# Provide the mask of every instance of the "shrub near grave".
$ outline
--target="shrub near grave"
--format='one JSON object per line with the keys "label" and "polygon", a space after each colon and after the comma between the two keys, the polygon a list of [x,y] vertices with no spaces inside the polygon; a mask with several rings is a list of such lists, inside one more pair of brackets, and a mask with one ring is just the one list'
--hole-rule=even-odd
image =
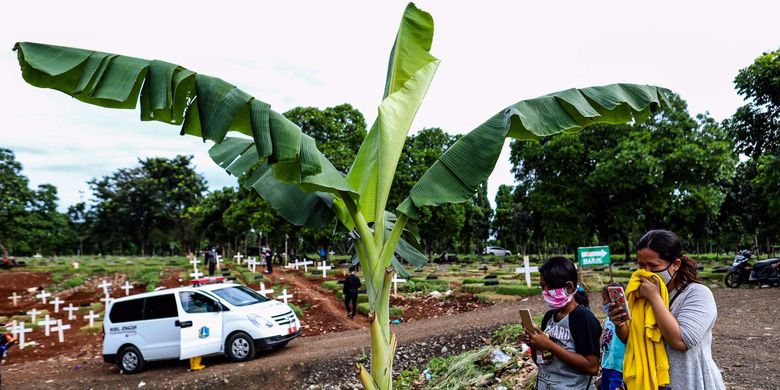
{"label": "shrub near grave", "polygon": [[399,288],[401,291],[409,293],[414,292],[422,292],[427,293],[433,291],[445,292],[449,289],[449,285],[447,281],[437,279],[431,280],[411,279],[404,284]]}
{"label": "shrub near grave", "polygon": [[324,289],[336,291],[342,286],[337,282],[339,281],[327,281],[323,282],[322,286]]}

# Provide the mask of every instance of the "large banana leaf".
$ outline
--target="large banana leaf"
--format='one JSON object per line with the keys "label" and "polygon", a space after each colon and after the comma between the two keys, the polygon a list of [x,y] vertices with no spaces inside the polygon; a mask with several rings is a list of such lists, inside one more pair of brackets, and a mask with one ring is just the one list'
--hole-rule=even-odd
{"label": "large banana leaf", "polygon": [[440,61],[429,53],[433,36],[433,20],[431,16],[410,3],[405,10],[393,47],[390,57],[383,101],[380,104],[377,118],[360,148],[347,177],[348,182],[360,193],[360,210],[368,222],[380,221],[384,213],[392,182],[405,140],[413,119],[429,87]]}
{"label": "large banana leaf", "polygon": [[478,185],[487,179],[493,170],[506,138],[537,141],[543,137],[562,132],[575,132],[595,123],[616,124],[643,120],[662,105],[668,106],[667,94],[672,93],[666,89],[653,86],[630,84],[614,84],[580,89],[570,89],[519,102],[503,110],[457,141],[431,166],[410,191],[409,195],[397,210],[415,219],[419,207],[461,202],[471,199]]}
{"label": "large banana leaf", "polygon": [[[332,219],[333,212],[319,211],[313,214],[313,210],[324,204],[330,207],[334,205],[333,195],[341,191],[351,193],[356,199],[359,195],[316,147],[314,140],[303,133],[299,127],[271,109],[269,104],[256,99],[234,86],[220,79],[194,73],[178,65],[156,60],[148,60],[80,49],[25,42],[16,44],[15,48],[24,79],[34,86],[56,89],[84,102],[104,107],[134,109],[140,97],[142,121],[154,120],[172,124],[183,124],[181,133],[199,136],[216,144],[211,156],[232,174],[240,176],[261,163],[265,163],[262,175],[258,175],[250,185],[266,198],[276,210],[293,223],[320,226],[328,216]],[[225,138],[228,131],[236,131],[251,137],[253,141]],[[296,196],[282,196],[271,191],[283,188]],[[314,194],[305,195],[304,191],[319,191]]]}

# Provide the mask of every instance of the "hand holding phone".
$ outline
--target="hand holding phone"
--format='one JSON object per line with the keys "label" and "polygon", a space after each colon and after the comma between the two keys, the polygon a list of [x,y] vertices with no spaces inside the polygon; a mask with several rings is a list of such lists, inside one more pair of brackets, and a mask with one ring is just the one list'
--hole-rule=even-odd
{"label": "hand holding phone", "polygon": [[610,299],[613,305],[622,307],[626,317],[621,319],[624,321],[630,320],[631,318],[624,291],[622,287],[618,286],[611,286],[607,288]]}

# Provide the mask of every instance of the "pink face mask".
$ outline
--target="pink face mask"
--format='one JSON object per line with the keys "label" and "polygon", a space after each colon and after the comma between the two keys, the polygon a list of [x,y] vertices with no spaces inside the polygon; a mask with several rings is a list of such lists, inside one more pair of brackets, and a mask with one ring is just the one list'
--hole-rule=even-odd
{"label": "pink face mask", "polygon": [[566,287],[561,287],[563,288],[559,288],[548,290],[542,290],[542,296],[544,300],[550,308],[556,309],[561,308],[565,306],[571,301],[575,294],[568,294]]}

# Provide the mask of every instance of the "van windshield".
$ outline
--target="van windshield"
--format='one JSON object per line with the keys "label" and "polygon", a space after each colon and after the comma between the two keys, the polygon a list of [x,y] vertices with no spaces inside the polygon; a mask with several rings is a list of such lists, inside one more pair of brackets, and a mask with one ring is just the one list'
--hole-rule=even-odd
{"label": "van windshield", "polygon": [[245,306],[268,301],[269,299],[250,289],[244,286],[235,286],[216,290],[212,292],[231,304],[237,306]]}

